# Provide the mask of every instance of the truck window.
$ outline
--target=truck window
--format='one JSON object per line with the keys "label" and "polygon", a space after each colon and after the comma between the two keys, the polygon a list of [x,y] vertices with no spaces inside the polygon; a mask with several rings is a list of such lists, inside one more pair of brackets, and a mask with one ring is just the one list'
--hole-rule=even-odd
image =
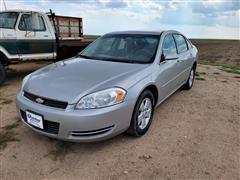
{"label": "truck window", "polygon": [[0,13],[0,28],[3,28],[14,29],[15,25],[16,22],[18,17],[18,13],[14,12],[4,12]]}
{"label": "truck window", "polygon": [[[23,14],[20,20],[19,25],[19,30],[26,31],[45,31],[46,29],[46,27],[43,19],[42,16],[38,15],[37,22],[35,21],[33,21],[33,17],[32,14]],[[37,30],[36,27],[34,30],[34,25],[33,23],[36,23],[38,26]]]}

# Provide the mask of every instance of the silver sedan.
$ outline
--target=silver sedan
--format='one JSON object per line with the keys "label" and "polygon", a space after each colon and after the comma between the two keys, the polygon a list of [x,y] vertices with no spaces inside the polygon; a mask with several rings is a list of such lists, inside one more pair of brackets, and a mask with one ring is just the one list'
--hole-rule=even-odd
{"label": "silver sedan", "polygon": [[198,52],[196,48],[185,36],[178,32],[169,30],[156,32],[142,31],[129,31],[109,33],[99,38],[91,44],[75,57],[49,65],[30,74],[24,78],[21,89],[17,94],[16,99],[17,109],[23,122],[33,130],[44,135],[55,138],[68,141],[87,142],[103,140],[114,136],[124,132],[137,137],[144,135],[150,127],[155,107],[180,88],[187,89],[191,89],[197,64],[197,57]]}

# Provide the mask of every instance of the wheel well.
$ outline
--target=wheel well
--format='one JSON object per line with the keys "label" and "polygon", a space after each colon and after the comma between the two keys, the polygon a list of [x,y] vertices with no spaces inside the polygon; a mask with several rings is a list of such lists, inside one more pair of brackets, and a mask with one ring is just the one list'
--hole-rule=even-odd
{"label": "wheel well", "polygon": [[197,65],[196,60],[193,65],[193,69],[196,70]]}
{"label": "wheel well", "polygon": [[2,65],[7,65],[8,64],[8,60],[6,56],[4,56],[6,55],[1,52],[0,53],[0,63],[4,64]]}
{"label": "wheel well", "polygon": [[158,90],[156,86],[154,85],[150,85],[148,86],[143,90],[145,91],[146,90],[150,90],[152,93],[154,97],[154,106],[157,104],[158,100]]}

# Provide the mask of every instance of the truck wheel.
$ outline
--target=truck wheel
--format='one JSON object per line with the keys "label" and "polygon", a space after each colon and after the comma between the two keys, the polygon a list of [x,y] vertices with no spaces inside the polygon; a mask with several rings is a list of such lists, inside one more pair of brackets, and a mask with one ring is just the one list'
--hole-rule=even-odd
{"label": "truck wheel", "polygon": [[0,63],[0,86],[4,81],[6,76],[5,69],[1,62]]}

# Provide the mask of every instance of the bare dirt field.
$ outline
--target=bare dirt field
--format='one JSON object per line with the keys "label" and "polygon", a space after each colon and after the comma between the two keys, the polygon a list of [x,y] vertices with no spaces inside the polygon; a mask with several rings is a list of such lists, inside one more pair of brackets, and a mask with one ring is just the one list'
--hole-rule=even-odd
{"label": "bare dirt field", "polygon": [[240,41],[238,40],[195,40],[193,39],[192,41],[197,47],[199,51],[199,54],[200,62],[210,64],[221,64],[236,65],[240,65]]}
{"label": "bare dirt field", "polygon": [[[0,89],[0,179],[112,179],[218,179],[231,180],[240,179],[240,81],[240,74],[229,73],[222,70],[219,66],[199,65],[197,69],[198,75],[193,88],[189,91],[180,90],[170,97],[156,109],[152,125],[147,134],[141,138],[133,138],[123,134],[107,141],[87,144],[63,142],[51,139],[35,133],[20,121],[15,108],[15,94],[20,87],[22,78],[27,74],[47,64],[38,62],[39,63],[31,63],[12,65],[8,71],[6,83]],[[218,59],[217,48],[211,44],[209,48],[202,46],[200,50],[204,49],[209,52],[200,52],[200,62],[205,61],[213,55]],[[234,49],[229,65],[239,65],[240,56],[236,48],[237,44],[228,45]]]}

